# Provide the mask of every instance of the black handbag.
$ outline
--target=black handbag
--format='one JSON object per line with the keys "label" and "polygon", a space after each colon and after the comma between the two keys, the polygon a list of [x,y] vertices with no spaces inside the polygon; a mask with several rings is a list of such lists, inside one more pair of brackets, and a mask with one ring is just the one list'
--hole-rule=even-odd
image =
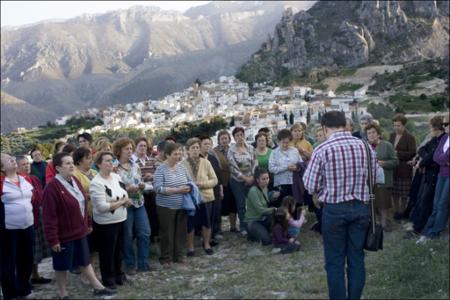
{"label": "black handbag", "polygon": [[383,249],[383,229],[381,225],[376,223],[374,205],[375,196],[374,193],[374,187],[373,172],[371,154],[370,146],[365,142],[364,142],[366,149],[368,160],[368,166],[369,174],[368,178],[369,194],[369,202],[370,218],[369,227],[366,234],[364,245],[364,249],[368,251],[377,251]]}

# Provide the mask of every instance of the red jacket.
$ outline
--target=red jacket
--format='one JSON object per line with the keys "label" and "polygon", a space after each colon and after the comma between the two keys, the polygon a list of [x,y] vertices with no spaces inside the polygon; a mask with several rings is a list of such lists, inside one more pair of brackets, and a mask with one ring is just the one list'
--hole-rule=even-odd
{"label": "red jacket", "polygon": [[[48,182],[43,195],[43,217],[44,233],[49,245],[52,247],[55,245],[75,240],[81,239],[88,234],[88,228],[90,225],[90,220],[88,220],[88,202],[85,196],[85,208],[84,217],[82,216],[79,204],[76,198],[73,197],[59,181],[58,179],[54,178],[49,182]],[[72,177],[74,184],[77,184],[80,190],[85,193],[80,182],[76,178]]]}
{"label": "red jacket", "polygon": [[45,176],[46,184],[50,182],[56,175],[56,170],[54,166],[52,161],[48,161],[48,163],[46,169]]}
{"label": "red jacket", "polygon": [[42,204],[42,199],[43,193],[42,184],[38,177],[34,175],[28,174],[19,174],[19,175],[24,177],[33,187],[33,195],[31,200],[33,208],[34,224],[34,228],[38,228],[40,224],[39,219],[40,216],[39,211]]}

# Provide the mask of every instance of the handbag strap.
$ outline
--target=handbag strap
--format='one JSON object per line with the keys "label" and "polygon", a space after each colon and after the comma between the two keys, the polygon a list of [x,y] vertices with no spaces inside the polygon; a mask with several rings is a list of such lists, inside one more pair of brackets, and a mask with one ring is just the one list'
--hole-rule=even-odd
{"label": "handbag strap", "polygon": [[364,143],[367,155],[368,165],[368,180],[369,194],[369,198],[371,225],[371,229],[373,233],[375,233],[375,229],[376,221],[375,223],[374,202],[375,198],[374,191],[373,169],[372,162],[372,157],[370,147],[366,141],[362,142]]}

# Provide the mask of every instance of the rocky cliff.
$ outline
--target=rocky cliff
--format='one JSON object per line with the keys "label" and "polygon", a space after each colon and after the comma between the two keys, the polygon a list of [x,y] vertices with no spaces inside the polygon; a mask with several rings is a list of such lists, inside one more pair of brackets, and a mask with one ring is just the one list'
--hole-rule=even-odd
{"label": "rocky cliff", "polygon": [[273,34],[241,69],[237,76],[247,81],[261,81],[279,79],[289,74],[304,76],[316,69],[337,69],[343,67],[356,67],[371,63],[387,64],[438,57],[448,57],[449,31],[449,1],[320,1],[307,11],[302,11],[296,14],[289,10],[285,11]]}

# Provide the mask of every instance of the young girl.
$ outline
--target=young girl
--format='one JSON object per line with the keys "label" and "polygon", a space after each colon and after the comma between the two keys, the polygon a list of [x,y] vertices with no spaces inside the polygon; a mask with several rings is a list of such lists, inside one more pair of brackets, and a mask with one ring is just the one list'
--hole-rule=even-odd
{"label": "young girl", "polygon": [[299,251],[300,247],[300,243],[293,238],[288,236],[288,227],[289,213],[285,207],[281,207],[274,210],[273,215],[272,241],[274,249],[279,248],[282,254],[291,253],[297,251]]}
{"label": "young girl", "polygon": [[[287,196],[283,198],[282,203],[282,207],[285,207],[289,216],[288,223],[288,236],[297,240],[298,236],[299,235],[301,226],[305,223],[306,223],[305,214],[305,210],[302,210],[299,206],[297,209],[296,204],[296,200],[291,196]],[[296,219],[294,219],[294,216],[296,216]]]}

